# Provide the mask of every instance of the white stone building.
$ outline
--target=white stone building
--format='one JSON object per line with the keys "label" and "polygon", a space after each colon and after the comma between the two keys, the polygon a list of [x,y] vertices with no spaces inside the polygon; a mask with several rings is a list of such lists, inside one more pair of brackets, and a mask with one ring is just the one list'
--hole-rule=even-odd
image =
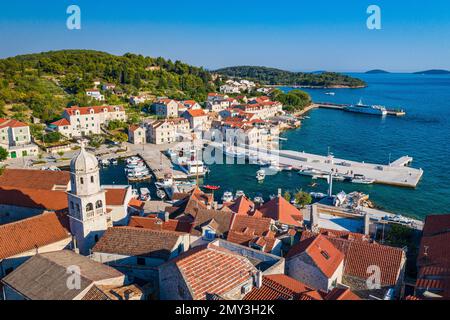
{"label": "white stone building", "polygon": [[106,125],[109,121],[114,120],[127,121],[127,116],[123,107],[121,106],[103,106],[81,107],[74,106],[69,108],[66,108],[63,114],[63,119],[54,122],[50,125],[57,131],[70,138],[94,134],[101,134],[102,132],[101,126]]}
{"label": "white stone building", "polygon": [[190,125],[189,120],[182,118],[172,118],[174,119],[159,120],[146,124],[147,130],[147,140],[149,143],[158,144],[170,143],[183,140],[185,136],[189,135],[190,131]]}
{"label": "white stone building", "polygon": [[90,89],[86,90],[86,95],[98,101],[104,101],[105,99],[104,95],[102,95],[100,91],[97,89]]}
{"label": "white stone building", "polygon": [[160,99],[152,105],[155,111],[156,115],[161,117],[168,118],[178,117],[178,111],[180,107],[183,109],[184,105],[177,101],[172,99],[168,99],[164,98],[165,99]]}
{"label": "white stone building", "polygon": [[10,158],[18,158],[28,156],[36,156],[38,153],[38,146],[31,142],[31,137],[30,130],[28,125],[19,121],[12,119],[6,119],[0,118],[0,146],[7,150]]}

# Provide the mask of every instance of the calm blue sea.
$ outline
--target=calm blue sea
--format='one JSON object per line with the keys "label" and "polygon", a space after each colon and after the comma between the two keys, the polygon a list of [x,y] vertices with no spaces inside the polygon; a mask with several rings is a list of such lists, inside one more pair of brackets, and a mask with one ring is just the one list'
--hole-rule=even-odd
{"label": "calm blue sea", "polygon": [[[282,142],[282,148],[327,155],[328,148],[337,157],[353,160],[388,164],[390,153],[392,161],[404,155],[412,156],[415,160],[411,166],[424,169],[424,176],[416,189],[410,189],[377,185],[364,186],[347,183],[334,183],[335,194],[342,190],[348,192],[359,190],[369,194],[371,199],[380,207],[392,212],[422,218],[431,213],[448,213],[450,206],[450,172],[449,168],[450,150],[450,75],[380,74],[376,75],[360,74],[350,74],[364,80],[370,85],[365,89],[337,89],[329,90],[315,89],[307,90],[315,101],[345,103],[357,103],[361,98],[365,104],[379,104],[394,108],[404,108],[408,114],[404,117],[390,117],[382,118],[323,109],[314,110],[309,113],[310,119],[305,119],[300,129],[285,132],[282,136],[289,140]],[[262,184],[257,183],[255,177],[258,166],[250,165],[213,165],[209,176],[205,179],[205,183],[218,185],[222,187],[220,194],[225,190],[244,190],[250,197],[260,193],[266,197],[277,192],[277,188],[293,191],[300,189],[307,191],[327,192],[326,182],[319,180],[317,187],[310,187],[311,179],[294,173],[283,172],[273,176],[267,176]],[[102,179],[103,183],[123,183],[124,178],[117,178],[116,174],[124,171],[112,169],[103,170]],[[330,91],[336,92],[335,96],[324,95]],[[290,87],[282,89],[288,91]]]}

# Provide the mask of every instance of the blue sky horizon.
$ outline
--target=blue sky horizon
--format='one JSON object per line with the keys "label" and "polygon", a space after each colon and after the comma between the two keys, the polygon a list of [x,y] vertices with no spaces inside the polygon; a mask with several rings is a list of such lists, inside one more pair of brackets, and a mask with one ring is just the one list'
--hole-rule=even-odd
{"label": "blue sky horizon", "polygon": [[[57,2],[46,0],[38,1],[23,0],[0,4],[0,58],[24,54],[63,49],[91,49],[121,55],[127,52],[182,61],[212,70],[222,67],[241,65],[258,65],[294,71],[314,71],[323,70],[341,72],[363,72],[373,69],[382,69],[394,72],[412,72],[430,69],[450,69],[450,0],[434,0],[432,5],[419,1],[359,0],[310,2],[301,0],[276,3],[263,0],[250,0],[246,1],[230,0],[225,3],[199,0],[192,4],[177,0],[166,2],[152,0],[116,1],[61,0]],[[369,30],[366,25],[368,5],[377,4],[381,9],[382,30]],[[81,30],[70,30],[66,28],[67,6],[77,4],[81,10]]]}

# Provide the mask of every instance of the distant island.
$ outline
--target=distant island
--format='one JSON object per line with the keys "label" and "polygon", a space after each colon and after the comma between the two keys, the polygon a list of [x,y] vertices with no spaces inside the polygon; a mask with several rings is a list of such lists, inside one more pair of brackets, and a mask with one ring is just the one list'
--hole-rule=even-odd
{"label": "distant island", "polygon": [[435,75],[450,74],[450,71],[448,70],[435,69],[431,69],[431,70],[422,71],[413,73],[416,74],[420,74],[431,75]]}
{"label": "distant island", "polygon": [[389,74],[390,72],[380,69],[376,69],[368,71],[367,70],[366,74]]}
{"label": "distant island", "polygon": [[360,88],[368,86],[364,81],[343,74],[331,72],[324,72],[319,74],[311,73],[287,71],[273,68],[258,66],[235,66],[219,69],[212,72],[232,78],[243,78],[255,81],[265,85],[270,85],[274,86],[278,85],[282,85],[298,87],[321,88]]}

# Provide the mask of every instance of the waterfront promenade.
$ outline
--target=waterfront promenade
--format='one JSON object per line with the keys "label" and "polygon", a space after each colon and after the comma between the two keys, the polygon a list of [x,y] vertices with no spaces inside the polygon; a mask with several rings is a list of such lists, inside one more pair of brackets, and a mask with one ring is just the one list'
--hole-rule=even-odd
{"label": "waterfront promenade", "polygon": [[[245,148],[237,146],[236,151],[242,153],[254,153],[258,152],[258,159],[269,162],[272,160],[277,160],[279,165],[284,166],[291,165],[294,170],[313,169],[325,172],[333,172],[351,176],[358,175],[362,175],[368,179],[373,179],[375,183],[396,186],[414,188],[416,187],[423,175],[423,170],[409,167],[402,165],[412,161],[412,157],[403,157],[388,165],[359,162],[336,158],[332,155],[328,156],[324,156],[291,150],[276,150],[258,149],[250,147]],[[217,148],[221,148],[221,144],[211,144]]]}

